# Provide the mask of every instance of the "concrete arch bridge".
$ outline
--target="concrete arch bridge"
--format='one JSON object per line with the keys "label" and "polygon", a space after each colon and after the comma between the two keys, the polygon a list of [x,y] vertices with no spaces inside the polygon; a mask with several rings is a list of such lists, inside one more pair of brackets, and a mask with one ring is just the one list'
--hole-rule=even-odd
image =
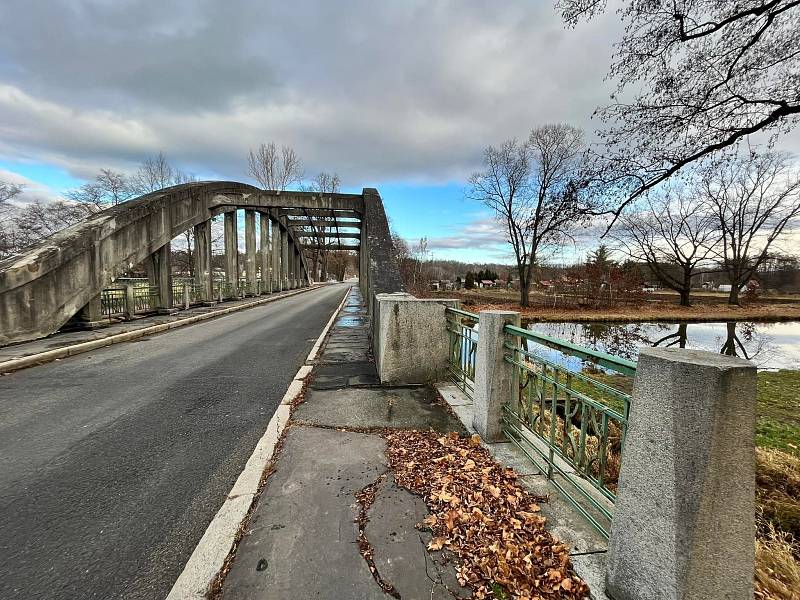
{"label": "concrete arch bridge", "polygon": [[[311,284],[311,273],[304,254],[305,249],[357,251],[360,287],[365,298],[372,299],[375,293],[399,291],[403,288],[393,256],[387,220],[379,192],[366,187],[361,194],[323,194],[311,192],[270,191],[235,182],[192,182],[159,190],[107,209],[49,237],[20,254],[0,261],[0,345],[30,340],[50,335],[71,322],[90,324],[110,314],[135,312],[137,306],[156,311],[170,311],[177,302],[212,302],[246,294],[253,295],[307,286]],[[177,286],[173,280],[171,241],[188,230],[194,230],[193,280]],[[224,214],[225,279],[215,281],[212,273],[211,219]],[[141,285],[109,288],[123,264],[145,264],[148,277]],[[240,265],[238,213],[244,209],[245,264]]]}

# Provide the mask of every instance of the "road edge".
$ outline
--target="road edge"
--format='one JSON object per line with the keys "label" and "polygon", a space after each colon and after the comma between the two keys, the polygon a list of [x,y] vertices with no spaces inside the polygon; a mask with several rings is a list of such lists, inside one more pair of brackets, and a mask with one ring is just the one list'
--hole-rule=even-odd
{"label": "road edge", "polygon": [[128,332],[120,333],[103,338],[66,346],[60,348],[5,361],[0,363],[0,375],[20,370],[29,367],[50,362],[115,344],[131,341],[146,336],[160,333],[199,322],[219,317],[311,291],[322,286],[312,286],[306,288],[290,291],[277,296],[272,296],[243,304],[188,317],[167,323],[155,325]]}
{"label": "road edge", "polygon": [[350,287],[323,329],[303,365],[298,369],[283,398],[269,422],[265,431],[221,507],[208,526],[167,596],[165,600],[203,600],[211,584],[224,565],[234,543],[241,524],[259,495],[258,490],[262,475],[272,460],[276,446],[283,431],[291,418],[292,401],[302,392],[303,382],[311,371],[311,366],[336,319],[350,294]]}

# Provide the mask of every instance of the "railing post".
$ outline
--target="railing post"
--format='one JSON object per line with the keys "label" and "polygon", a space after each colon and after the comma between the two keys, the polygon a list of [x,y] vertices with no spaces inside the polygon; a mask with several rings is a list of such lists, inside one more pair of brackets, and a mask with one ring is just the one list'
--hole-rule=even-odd
{"label": "railing post", "polygon": [[125,292],[125,307],[124,318],[128,320],[133,320],[135,313],[135,298],[134,285],[127,284],[124,286]]}
{"label": "railing post", "polygon": [[677,349],[643,348],[640,352],[607,558],[607,593],[617,600],[714,598],[753,599],[755,458],[754,439],[756,383],[756,368],[750,361],[709,352]]}
{"label": "railing post", "polygon": [[182,287],[182,292],[184,309],[190,309],[190,297],[189,288],[185,281]]}
{"label": "railing post", "polygon": [[506,351],[504,344],[507,338],[504,329],[506,325],[519,326],[521,321],[520,313],[512,311],[496,311],[491,310],[480,312],[476,362],[475,385],[473,397],[473,427],[483,439],[489,442],[500,441],[503,437],[501,423],[503,405],[512,399],[514,366],[505,360]]}

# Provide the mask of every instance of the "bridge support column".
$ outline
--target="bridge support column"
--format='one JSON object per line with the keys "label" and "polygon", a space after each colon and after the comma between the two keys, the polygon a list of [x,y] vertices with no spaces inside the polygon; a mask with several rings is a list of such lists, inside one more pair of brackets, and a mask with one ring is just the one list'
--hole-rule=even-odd
{"label": "bridge support column", "polygon": [[247,285],[246,293],[250,295],[257,295],[257,285],[256,278],[257,268],[255,219],[256,215],[255,210],[245,210],[245,270]]}
{"label": "bridge support column", "polygon": [[282,289],[288,289],[288,230],[283,226],[281,226],[280,236],[281,238],[281,260],[280,271],[281,275]]}
{"label": "bridge support column", "polygon": [[231,293],[234,297],[238,297],[239,293],[238,252],[238,240],[237,211],[225,212],[224,214],[225,270],[227,280],[231,285]]}
{"label": "bridge support column", "polygon": [[259,225],[260,241],[260,254],[261,258],[260,262],[261,270],[262,293],[272,293],[271,262],[270,246],[269,237],[270,223],[269,216],[263,212],[259,214],[260,221]]}
{"label": "bridge support column", "polygon": [[211,221],[209,220],[194,226],[194,233],[195,242],[194,255],[194,261],[195,279],[199,289],[200,300],[203,302],[213,302],[212,274],[211,259],[212,254],[211,243]]}
{"label": "bridge support column", "polygon": [[102,304],[101,293],[93,298],[77,313],[73,319],[79,328],[91,329],[100,325],[103,318],[102,311]]}
{"label": "bridge support column", "polygon": [[287,266],[288,286],[290,290],[296,288],[296,283],[294,273],[295,257],[296,251],[294,242],[291,240],[289,240],[288,245],[288,259]]}
{"label": "bridge support column", "polygon": [[283,289],[280,266],[281,262],[281,238],[280,225],[277,220],[272,220],[271,230],[272,252],[272,285],[274,291],[282,291]]}
{"label": "bridge support column", "polygon": [[172,284],[171,251],[171,244],[168,243],[163,246],[151,254],[146,263],[149,282],[150,285],[158,288],[158,302],[157,311],[164,312],[172,311],[173,307]]}
{"label": "bridge support column", "polygon": [[295,259],[295,279],[297,282],[297,288],[305,287],[304,279],[302,274],[303,268],[302,256],[301,252],[297,252]]}

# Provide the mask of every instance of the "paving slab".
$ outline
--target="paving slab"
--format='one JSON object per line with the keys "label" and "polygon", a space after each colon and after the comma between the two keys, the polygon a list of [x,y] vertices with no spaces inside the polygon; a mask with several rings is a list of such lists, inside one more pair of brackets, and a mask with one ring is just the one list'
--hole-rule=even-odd
{"label": "paving slab", "polygon": [[320,426],[331,427],[374,428],[390,427],[394,428],[431,429],[444,432],[451,431],[463,432],[463,428],[438,401],[435,393],[430,387],[414,387],[374,388],[349,388],[334,390],[311,389],[307,394],[305,402],[298,406],[293,416],[296,420]]}
{"label": "paving slab", "polygon": [[469,589],[460,586],[457,580],[452,556],[444,552],[429,553],[426,547],[432,537],[429,532],[416,529],[415,525],[422,522],[429,513],[423,499],[396,485],[390,474],[378,488],[374,502],[368,512],[369,520],[365,528],[365,535],[374,549],[374,563],[382,579],[393,585],[403,599],[451,600],[472,597]]}
{"label": "paving slab", "polygon": [[239,546],[233,566],[225,581],[224,600],[311,599],[385,600],[386,596],[374,580],[357,544],[358,528],[355,519],[359,510],[354,494],[377,480],[386,469],[385,442],[378,436],[314,428],[291,426],[288,431],[277,470],[269,478],[255,510],[247,532]]}

